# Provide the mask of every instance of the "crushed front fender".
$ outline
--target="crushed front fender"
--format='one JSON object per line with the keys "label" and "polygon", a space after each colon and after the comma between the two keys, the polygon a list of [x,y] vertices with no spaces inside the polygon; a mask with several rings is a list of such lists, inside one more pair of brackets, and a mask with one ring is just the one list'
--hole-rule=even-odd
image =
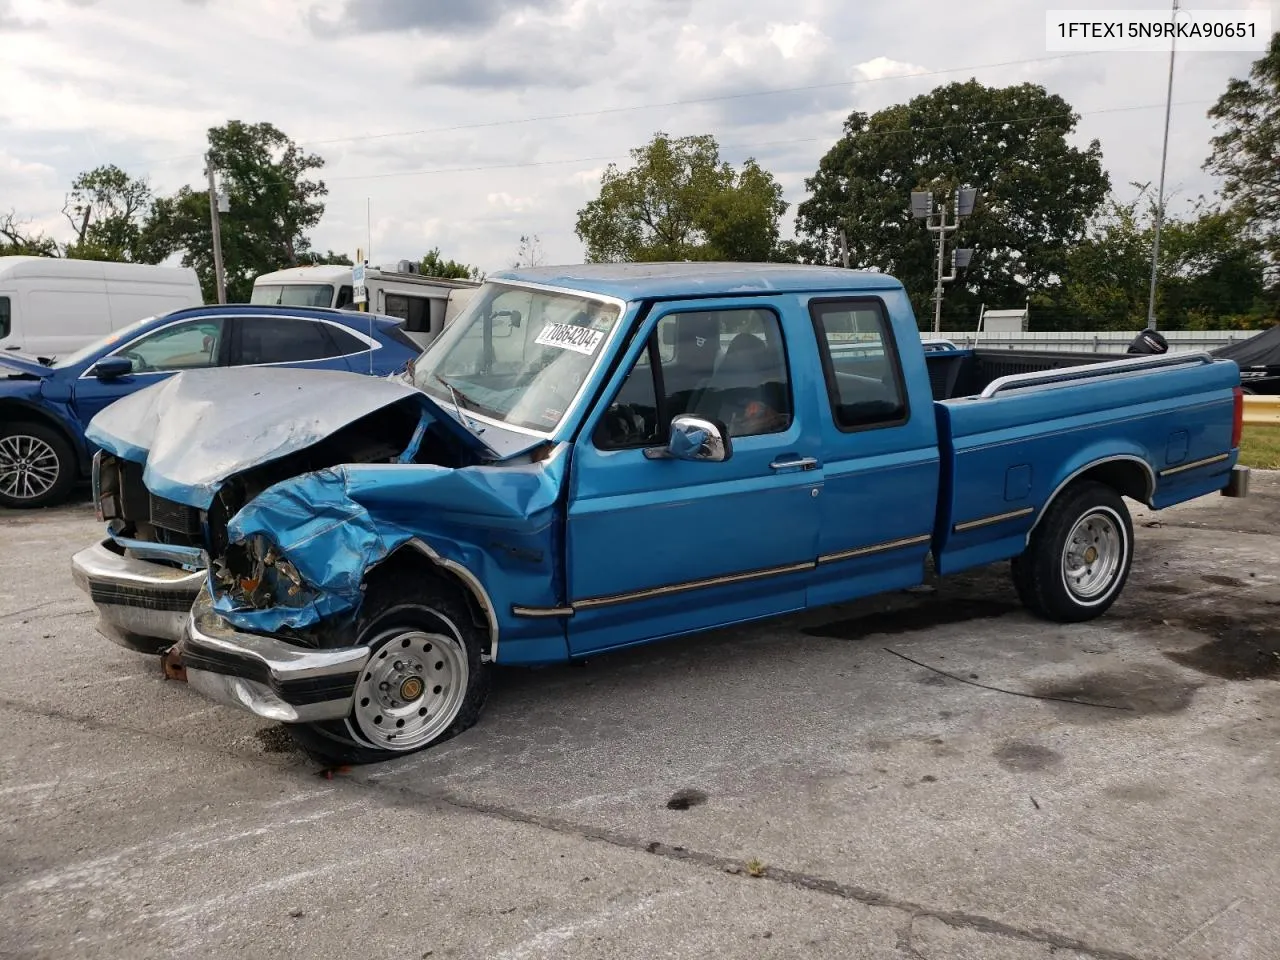
{"label": "crushed front fender", "polygon": [[[287,561],[285,577],[276,574],[267,601],[246,602],[246,590],[235,590],[237,573],[210,569],[215,612],[239,629],[267,633],[305,629],[358,610],[366,573],[413,540],[426,544],[435,555],[465,567],[490,593],[544,596],[548,603],[560,588],[555,557],[557,538],[556,509],[563,480],[565,456],[553,455],[543,462],[458,468],[413,464],[345,465],[300,475],[270,487],[232,517],[227,529],[228,542],[241,549],[268,550]],[[246,587],[260,589],[262,585],[251,578]]]}

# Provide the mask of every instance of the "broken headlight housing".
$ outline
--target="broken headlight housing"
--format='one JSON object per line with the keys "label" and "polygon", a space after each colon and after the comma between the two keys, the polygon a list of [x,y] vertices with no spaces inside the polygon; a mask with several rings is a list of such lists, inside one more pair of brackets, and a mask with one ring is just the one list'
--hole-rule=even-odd
{"label": "broken headlight housing", "polygon": [[223,556],[212,562],[213,581],[219,593],[225,594],[237,607],[259,609],[278,607],[303,607],[314,597],[314,593],[304,581],[294,564],[285,557],[278,547],[260,533],[245,540],[230,544]]}

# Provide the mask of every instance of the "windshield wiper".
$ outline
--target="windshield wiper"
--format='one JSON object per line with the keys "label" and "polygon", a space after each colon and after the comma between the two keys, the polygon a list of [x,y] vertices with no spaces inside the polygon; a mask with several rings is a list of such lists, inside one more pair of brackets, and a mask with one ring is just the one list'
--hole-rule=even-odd
{"label": "windshield wiper", "polygon": [[432,376],[448,389],[454,405],[458,412],[458,419],[468,430],[478,437],[480,433],[463,413],[464,408],[459,400],[465,400],[470,408],[478,410],[483,406],[461,391],[457,390],[453,384],[437,373],[432,372]]}

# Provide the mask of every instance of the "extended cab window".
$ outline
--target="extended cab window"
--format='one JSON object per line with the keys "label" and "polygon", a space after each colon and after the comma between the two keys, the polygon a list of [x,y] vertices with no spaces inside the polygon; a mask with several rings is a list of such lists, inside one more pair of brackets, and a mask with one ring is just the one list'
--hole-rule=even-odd
{"label": "extended cab window", "polygon": [[0,340],[10,335],[11,330],[11,314],[10,299],[7,297],[0,297]]}
{"label": "extended cab window", "polygon": [[142,338],[117,351],[115,355],[130,359],[134,373],[141,373],[213,367],[218,365],[224,325],[221,318],[190,321],[165,328]]}
{"label": "extended cab window", "polygon": [[302,362],[338,356],[339,351],[329,336],[325,325],[310,320],[267,317],[246,317],[241,320],[240,333],[239,363],[247,365]]}
{"label": "extended cab window", "polygon": [[834,420],[839,428],[847,431],[902,423],[908,415],[901,367],[882,301],[875,299],[812,302],[810,307]]}
{"label": "extended cab window", "polygon": [[721,422],[733,438],[785,431],[792,421],[792,402],[780,320],[770,309],[741,309],[673,314],[660,320],[649,343],[603,417],[595,435],[596,445],[607,450],[665,444],[671,420],[679,414],[690,414]]}

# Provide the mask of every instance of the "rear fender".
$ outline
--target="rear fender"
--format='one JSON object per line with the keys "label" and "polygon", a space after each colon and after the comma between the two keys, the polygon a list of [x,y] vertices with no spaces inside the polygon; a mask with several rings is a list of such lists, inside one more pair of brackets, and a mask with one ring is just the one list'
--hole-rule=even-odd
{"label": "rear fender", "polygon": [[1036,513],[1035,518],[1026,533],[1024,544],[1029,542],[1031,535],[1056,499],[1075,481],[1085,479],[1097,479],[1116,489],[1121,494],[1151,507],[1157,484],[1155,470],[1139,449],[1127,444],[1118,452],[1112,442],[1105,449],[1102,445],[1084,450],[1066,462],[1055,481],[1051,492]]}

